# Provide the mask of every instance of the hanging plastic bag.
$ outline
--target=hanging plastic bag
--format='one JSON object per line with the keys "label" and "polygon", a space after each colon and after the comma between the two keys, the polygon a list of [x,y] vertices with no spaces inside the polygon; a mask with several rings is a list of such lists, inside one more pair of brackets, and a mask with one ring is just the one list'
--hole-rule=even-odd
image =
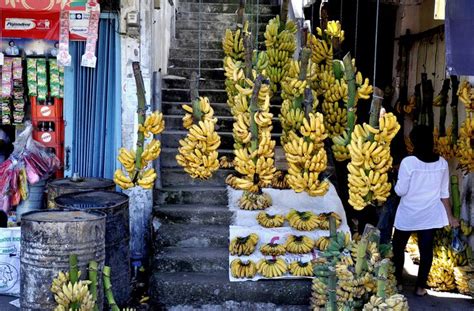
{"label": "hanging plastic bag", "polygon": [[451,247],[455,253],[459,253],[464,251],[466,247],[466,244],[462,241],[460,237],[459,228],[455,228],[454,230],[453,228],[453,236],[451,244]]}

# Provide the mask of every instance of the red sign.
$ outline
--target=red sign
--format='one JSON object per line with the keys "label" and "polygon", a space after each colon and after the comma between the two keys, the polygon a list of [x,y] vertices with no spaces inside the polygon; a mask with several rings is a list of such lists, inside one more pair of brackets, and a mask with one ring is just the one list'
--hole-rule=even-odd
{"label": "red sign", "polygon": [[[27,38],[32,39],[59,40],[59,23],[61,11],[72,11],[75,18],[73,18],[75,24],[82,26],[77,20],[76,16],[79,15],[83,16],[84,22],[88,23],[87,16],[84,5],[86,1],[82,0],[24,0],[20,1],[16,0],[0,0],[0,37],[13,38]],[[81,28],[75,25],[70,36],[72,40],[85,40],[85,35],[75,28]],[[85,12],[82,14],[78,13]]]}

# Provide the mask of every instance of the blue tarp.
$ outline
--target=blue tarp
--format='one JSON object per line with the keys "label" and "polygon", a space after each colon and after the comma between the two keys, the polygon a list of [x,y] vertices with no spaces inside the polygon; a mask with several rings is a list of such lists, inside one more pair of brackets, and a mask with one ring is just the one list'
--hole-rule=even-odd
{"label": "blue tarp", "polygon": [[446,63],[450,75],[463,75],[474,76],[474,0],[448,0],[446,3],[445,30],[446,38]]}

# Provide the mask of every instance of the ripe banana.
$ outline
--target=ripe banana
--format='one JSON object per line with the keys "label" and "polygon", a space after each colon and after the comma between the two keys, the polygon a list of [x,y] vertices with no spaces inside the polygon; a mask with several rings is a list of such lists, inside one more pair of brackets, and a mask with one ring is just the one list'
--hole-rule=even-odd
{"label": "ripe banana", "polygon": [[262,211],[258,213],[257,218],[258,223],[262,226],[266,228],[269,228],[282,227],[285,220],[284,216],[279,214],[271,215],[267,214],[267,213]]}
{"label": "ripe banana", "polygon": [[257,268],[258,273],[267,278],[271,278],[278,277],[282,276],[287,273],[288,269],[288,267],[285,261],[281,258],[276,258],[274,259],[263,259],[259,260],[256,266]]}
{"label": "ripe banana", "polygon": [[256,264],[251,260],[243,261],[239,258],[237,258],[232,261],[230,265],[231,273],[234,278],[252,278],[256,275],[257,271]]}
{"label": "ripe banana", "polygon": [[250,235],[243,237],[236,237],[232,239],[229,245],[229,251],[231,255],[241,256],[242,255],[247,255],[247,256],[253,253],[259,240],[258,234],[252,233]]}

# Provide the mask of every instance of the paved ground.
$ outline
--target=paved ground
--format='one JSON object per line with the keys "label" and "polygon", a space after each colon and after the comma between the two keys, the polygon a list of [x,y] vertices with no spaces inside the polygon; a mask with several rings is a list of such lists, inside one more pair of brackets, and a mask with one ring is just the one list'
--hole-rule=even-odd
{"label": "paved ground", "polygon": [[[405,267],[406,271],[403,292],[403,294],[408,298],[410,310],[417,311],[472,311],[474,310],[474,300],[467,296],[451,293],[444,293],[429,291],[428,295],[424,297],[418,297],[413,294],[418,266],[412,264],[410,259],[407,256]],[[309,306],[287,306],[283,307],[272,304],[252,304],[229,301],[221,305],[206,305],[199,308],[183,305],[174,307],[169,311],[223,311],[227,310],[234,311],[297,311],[308,310]],[[0,295],[0,311],[18,311],[19,309],[9,304],[9,302],[17,298]]]}

